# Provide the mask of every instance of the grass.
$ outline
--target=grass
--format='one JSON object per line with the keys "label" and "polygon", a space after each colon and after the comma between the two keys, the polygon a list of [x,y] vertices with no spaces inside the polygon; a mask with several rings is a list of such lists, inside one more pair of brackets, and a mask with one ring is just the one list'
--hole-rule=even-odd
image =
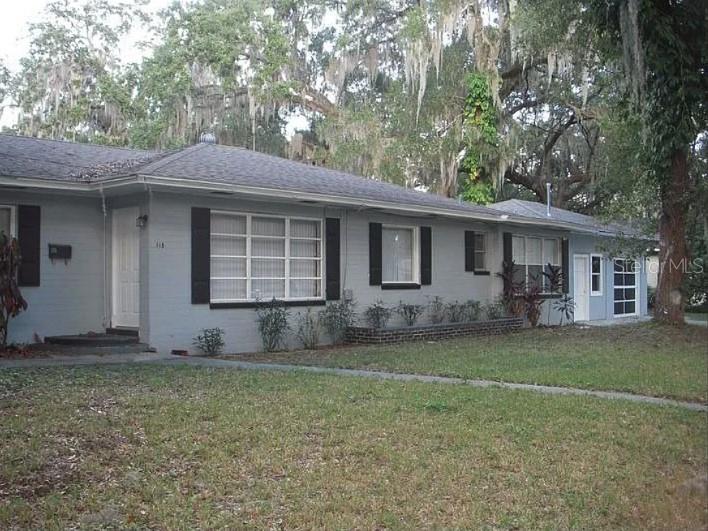
{"label": "grass", "polygon": [[708,524],[705,510],[706,414],[665,407],[569,396],[546,396],[528,392],[416,383],[385,382],[322,375],[267,373],[142,365],[138,366],[0,371],[0,528],[52,528],[268,528],[275,529],[332,528],[392,529],[415,528],[473,528],[696,529]]}
{"label": "grass", "polygon": [[614,390],[703,402],[708,402],[708,331],[695,327],[676,328],[652,323],[610,327],[531,329],[504,336],[460,339],[432,342],[407,343],[389,346],[353,347],[269,354],[252,354],[234,357],[251,360],[426,374],[606,390]]}

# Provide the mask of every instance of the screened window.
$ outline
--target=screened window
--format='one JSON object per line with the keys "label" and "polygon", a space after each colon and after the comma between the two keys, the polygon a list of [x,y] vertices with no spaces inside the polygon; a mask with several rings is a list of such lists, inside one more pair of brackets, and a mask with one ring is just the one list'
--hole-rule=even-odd
{"label": "screened window", "polygon": [[548,265],[559,266],[559,244],[558,239],[518,236],[512,236],[512,258],[515,262],[514,271],[514,281],[518,283],[523,282],[527,288],[536,286],[543,292],[547,293],[551,291],[551,287],[543,274],[543,270],[548,271]]}
{"label": "screened window", "polygon": [[7,237],[12,237],[16,236],[15,232],[14,219],[14,207],[8,206],[0,206],[0,233],[4,233]]}
{"label": "screened window", "polygon": [[402,282],[413,283],[418,282],[418,270],[416,257],[417,241],[418,235],[417,230],[411,227],[403,227],[383,226],[382,231],[382,282],[387,283],[398,283]]}
{"label": "screened window", "polygon": [[217,212],[211,212],[211,302],[225,302],[278,299],[308,299],[321,298],[322,288],[322,257],[321,220],[263,216]]}
{"label": "screened window", "polygon": [[602,295],[603,288],[602,285],[603,261],[602,256],[598,255],[591,255],[591,295]]}
{"label": "screened window", "polygon": [[474,250],[475,256],[474,268],[477,270],[486,271],[486,235],[483,233],[475,233],[475,246]]}
{"label": "screened window", "polygon": [[637,314],[637,288],[636,261],[629,259],[616,259],[614,262],[614,316],[633,315]]}

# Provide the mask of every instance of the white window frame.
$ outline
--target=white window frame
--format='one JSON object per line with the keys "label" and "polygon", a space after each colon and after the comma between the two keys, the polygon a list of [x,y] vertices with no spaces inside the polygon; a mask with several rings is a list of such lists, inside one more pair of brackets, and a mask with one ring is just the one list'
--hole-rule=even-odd
{"label": "white window frame", "polygon": [[[488,254],[488,234],[485,232],[475,232],[475,241],[473,242],[474,262],[474,271],[478,272],[483,271],[488,271],[488,266],[487,262]],[[477,254],[484,254],[484,267],[480,267],[477,258]],[[483,248],[480,252],[477,247],[477,237],[482,236]]]}
{"label": "white window frame", "polygon": [[16,206],[4,204],[0,204],[0,209],[9,209],[10,213],[10,238],[17,238],[17,227],[16,210]]}
{"label": "white window frame", "polygon": [[[255,280],[284,280],[285,284],[284,290],[285,296],[278,300],[293,301],[324,301],[325,280],[324,273],[325,240],[323,236],[323,218],[296,216],[286,216],[263,213],[254,213],[222,210],[211,210],[210,215],[210,224],[212,215],[226,215],[246,218],[246,233],[242,235],[224,235],[229,236],[244,237],[246,241],[246,256],[210,254],[210,271],[212,258],[246,258],[246,277],[215,277],[210,273],[210,280],[246,280],[246,298],[241,299],[223,298],[215,299],[210,296],[210,302],[213,304],[247,302],[256,302],[256,298],[252,297],[252,280],[251,269],[253,256],[251,251],[253,238],[276,239],[284,239],[285,257],[263,257],[267,259],[284,259],[285,277],[260,277]],[[285,231],[284,236],[264,236],[252,234],[252,221],[253,217],[260,218],[282,219],[285,223]],[[315,280],[319,281],[320,296],[312,297],[290,297],[290,280]],[[316,277],[290,277],[290,263],[295,260],[318,261],[320,275]],[[291,257],[290,247],[293,240],[302,240],[319,241],[319,257]],[[305,237],[290,237],[290,222],[294,221],[313,221],[318,223],[319,229],[319,238]],[[219,235],[223,233],[214,233],[210,232],[210,239],[214,234]]]}
{"label": "white window frame", "polygon": [[[409,284],[420,284],[420,227],[410,225],[388,224],[382,224],[382,231],[386,229],[400,229],[411,230],[412,234],[412,279],[408,281],[407,280],[401,281],[402,280],[389,281],[383,280],[383,269],[382,272],[382,285]],[[382,261],[386,249],[382,247]]]}
{"label": "white window frame", "polygon": [[[639,265],[639,261],[633,258],[617,257],[612,258],[613,287],[612,292],[612,311],[614,318],[619,318],[637,316],[640,314],[640,288],[641,280],[639,277],[640,272],[638,269]],[[614,276],[616,273],[614,266],[616,261],[627,261],[629,260],[633,261],[634,267],[632,272],[634,275],[634,285],[628,285],[616,286],[614,280]],[[618,302],[615,298],[614,289],[627,289],[630,288],[635,290],[635,297],[633,300],[635,304],[635,311],[632,313],[614,314],[614,303],[621,302],[625,303],[633,299],[623,299]],[[623,274],[627,272],[624,270]]]}
{"label": "white window frame", "polygon": [[[590,296],[602,296],[604,289],[604,258],[602,254],[591,253],[590,256],[590,265],[589,269],[590,275]],[[593,258],[599,258],[600,262],[600,269],[599,273],[593,273]],[[599,275],[599,290],[593,290],[592,287],[593,286],[592,279],[594,275]]]}
{"label": "white window frame", "polygon": [[[543,276],[543,272],[545,272],[545,266],[549,263],[554,266],[560,266],[560,250],[561,242],[560,238],[552,237],[530,235],[513,234],[512,241],[514,237],[519,238],[524,240],[524,263],[515,263],[516,266],[523,265],[525,269],[524,278],[525,286],[528,287],[529,283],[529,275],[528,266],[541,266],[542,276],[540,280],[542,286],[542,290],[541,294],[546,295],[550,295],[554,292],[545,291],[545,276]],[[527,241],[531,239],[540,240],[541,244],[541,264],[529,264],[528,255],[529,246]],[[556,243],[556,255],[554,258],[555,261],[548,262],[544,262],[545,254],[545,240],[554,240]]]}

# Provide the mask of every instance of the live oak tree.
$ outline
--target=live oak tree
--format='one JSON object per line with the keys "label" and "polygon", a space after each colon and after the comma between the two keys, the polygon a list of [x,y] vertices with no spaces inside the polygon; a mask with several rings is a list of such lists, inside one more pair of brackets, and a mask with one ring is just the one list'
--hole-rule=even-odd
{"label": "live oak tree", "polygon": [[[649,171],[644,176],[645,182],[635,182],[635,186],[648,185],[656,188],[660,204],[659,225],[659,259],[660,267],[655,313],[658,318],[675,323],[682,323],[685,298],[683,281],[690,267],[686,238],[686,217],[695,198],[701,195],[695,193],[697,184],[690,179],[689,165],[692,149],[706,143],[708,78],[706,71],[708,60],[708,44],[706,40],[706,4],[701,0],[672,1],[668,0],[617,0],[609,2],[590,2],[596,25],[605,43],[607,56],[622,59],[624,73],[629,82],[629,95],[640,117],[641,131],[638,144]],[[704,213],[705,203],[696,205]]]}

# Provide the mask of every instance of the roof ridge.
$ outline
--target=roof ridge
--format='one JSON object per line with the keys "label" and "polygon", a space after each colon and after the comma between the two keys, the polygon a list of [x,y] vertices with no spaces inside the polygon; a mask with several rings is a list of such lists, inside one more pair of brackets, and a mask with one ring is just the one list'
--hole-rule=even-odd
{"label": "roof ridge", "polygon": [[62,139],[42,138],[33,136],[12,134],[5,132],[0,132],[0,136],[17,139],[26,140],[31,140],[43,142],[50,142],[81,146],[86,146],[127,151],[149,153],[160,153],[157,151],[125,146],[118,146],[99,144],[92,142],[82,142]]}
{"label": "roof ridge", "polygon": [[140,169],[145,173],[158,170],[168,163],[173,162],[192,152],[203,148],[210,144],[202,143],[201,143],[181,148],[165,154],[165,156],[154,161],[150,161]]}

